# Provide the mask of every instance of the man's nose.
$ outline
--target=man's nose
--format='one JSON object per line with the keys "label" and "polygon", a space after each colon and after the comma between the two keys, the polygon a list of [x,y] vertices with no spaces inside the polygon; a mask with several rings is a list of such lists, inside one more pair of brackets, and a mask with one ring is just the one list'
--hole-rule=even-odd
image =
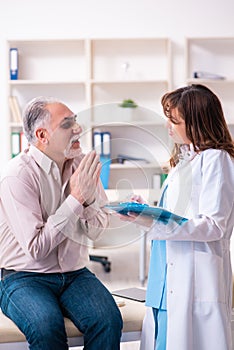
{"label": "man's nose", "polygon": [[81,133],[83,130],[80,124],[76,122],[75,122],[72,128],[73,133]]}

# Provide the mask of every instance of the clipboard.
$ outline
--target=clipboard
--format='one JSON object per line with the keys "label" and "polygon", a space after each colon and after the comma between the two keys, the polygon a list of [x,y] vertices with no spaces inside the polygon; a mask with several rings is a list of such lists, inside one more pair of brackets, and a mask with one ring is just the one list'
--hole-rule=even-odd
{"label": "clipboard", "polygon": [[108,205],[105,207],[111,211],[119,212],[117,213],[124,215],[128,215],[128,212],[133,212],[137,214],[149,216],[151,216],[153,219],[163,223],[166,225],[171,220],[175,221],[180,225],[187,221],[188,219],[186,218],[173,213],[161,207],[155,207],[144,204],[133,202],[122,202],[122,203],[110,205]]}

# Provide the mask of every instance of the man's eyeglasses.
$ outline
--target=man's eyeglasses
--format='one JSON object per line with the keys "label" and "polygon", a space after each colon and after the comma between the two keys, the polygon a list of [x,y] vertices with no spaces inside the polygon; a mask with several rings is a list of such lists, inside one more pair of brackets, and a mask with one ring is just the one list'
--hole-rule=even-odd
{"label": "man's eyeglasses", "polygon": [[72,115],[74,116],[64,118],[63,122],[60,125],[61,128],[64,129],[68,129],[73,127],[77,122],[77,115]]}

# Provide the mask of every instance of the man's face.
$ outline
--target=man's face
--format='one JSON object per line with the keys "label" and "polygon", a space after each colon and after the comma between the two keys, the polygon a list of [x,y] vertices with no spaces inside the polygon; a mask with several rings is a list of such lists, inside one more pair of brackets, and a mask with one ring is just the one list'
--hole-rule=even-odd
{"label": "man's face", "polygon": [[79,156],[82,152],[79,140],[82,129],[76,122],[76,115],[66,106],[60,103],[54,103],[50,104],[46,107],[51,114],[51,119],[47,131],[48,139],[48,143],[46,149],[46,153],[54,160],[63,160],[67,158],[73,158]]}

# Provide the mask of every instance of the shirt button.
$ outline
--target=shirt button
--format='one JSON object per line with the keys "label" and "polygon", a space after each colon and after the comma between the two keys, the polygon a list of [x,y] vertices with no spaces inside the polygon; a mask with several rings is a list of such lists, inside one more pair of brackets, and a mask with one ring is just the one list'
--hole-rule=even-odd
{"label": "shirt button", "polygon": [[172,267],[174,265],[172,261],[170,264]]}
{"label": "shirt button", "polygon": [[173,294],[173,292],[174,291],[170,290],[170,294]]}

